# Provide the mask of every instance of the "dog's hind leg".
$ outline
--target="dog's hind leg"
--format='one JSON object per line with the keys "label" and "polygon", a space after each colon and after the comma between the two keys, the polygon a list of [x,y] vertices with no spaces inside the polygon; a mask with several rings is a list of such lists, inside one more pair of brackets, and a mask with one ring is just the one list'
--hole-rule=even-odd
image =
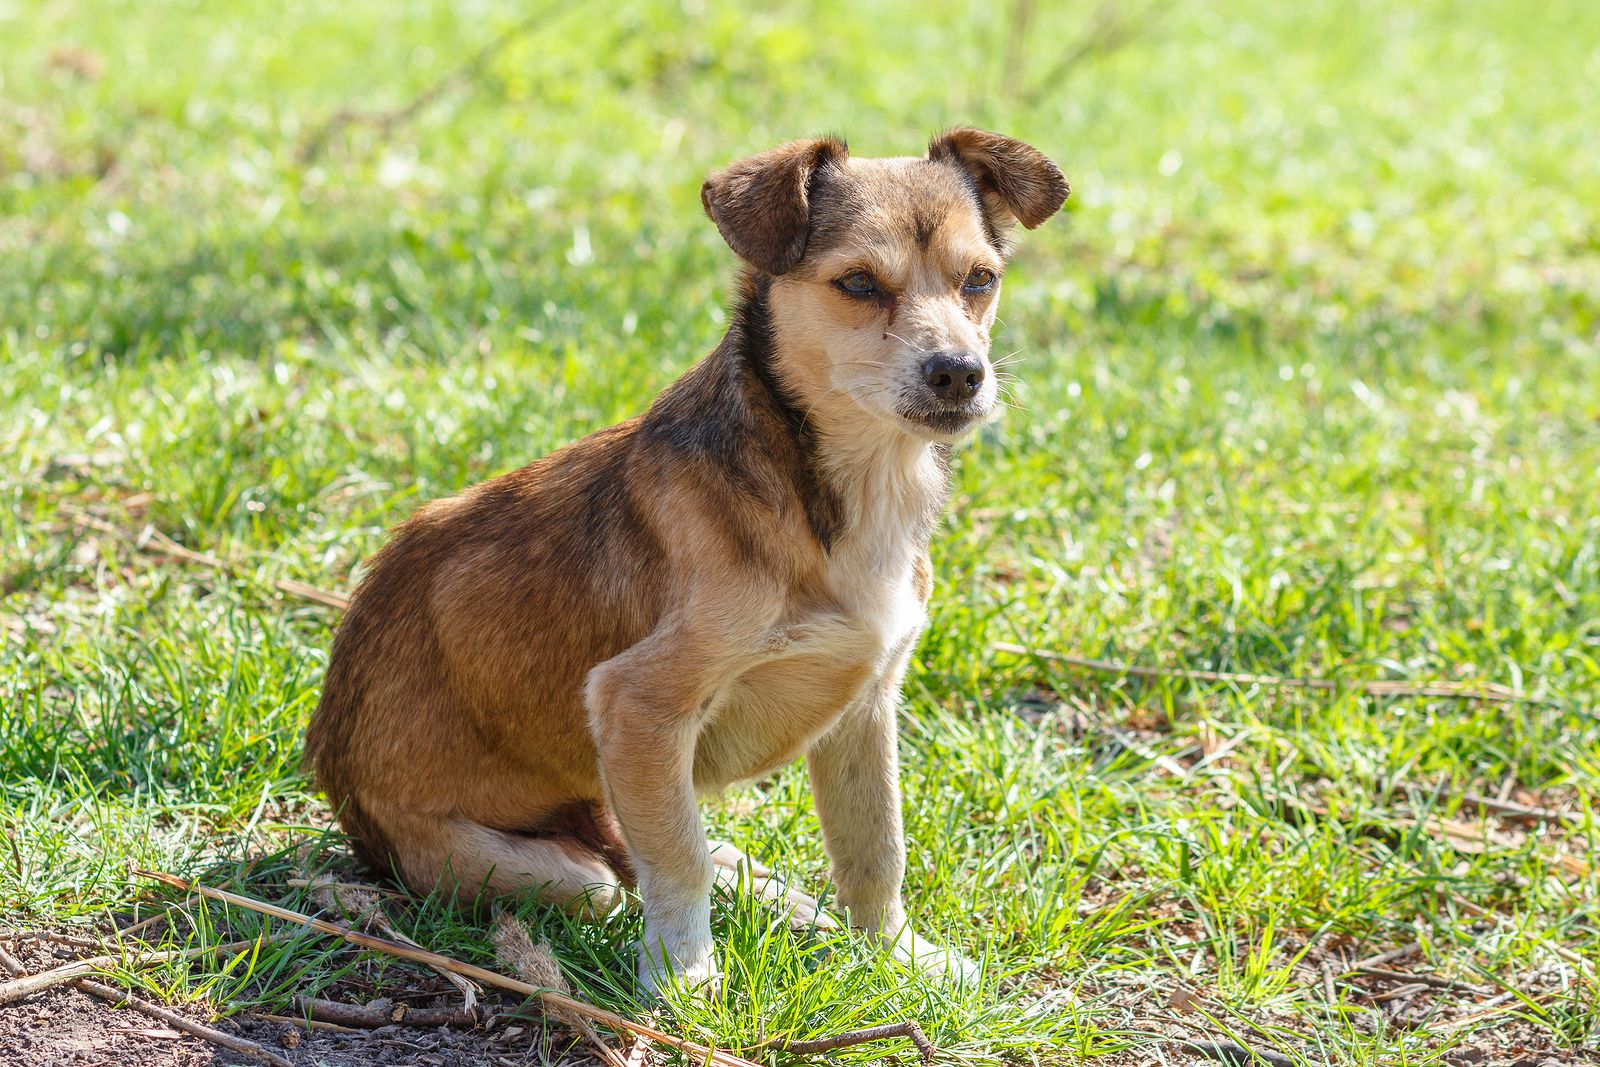
{"label": "dog's hind leg", "polygon": [[404,832],[392,824],[388,830],[400,875],[416,893],[441,888],[465,902],[484,897],[528,894],[580,917],[595,918],[611,913],[623,899],[623,878],[607,860],[577,836],[565,834],[529,834],[499,830],[460,818],[404,819]]}
{"label": "dog's hind leg", "polygon": [[786,885],[771,869],[730,844],[714,840],[707,840],[714,869],[715,884],[729,893],[737,893],[747,879],[758,898],[776,904],[786,912],[789,924],[796,929],[816,928],[823,930],[837,929],[838,923],[824,911],[819,901]]}

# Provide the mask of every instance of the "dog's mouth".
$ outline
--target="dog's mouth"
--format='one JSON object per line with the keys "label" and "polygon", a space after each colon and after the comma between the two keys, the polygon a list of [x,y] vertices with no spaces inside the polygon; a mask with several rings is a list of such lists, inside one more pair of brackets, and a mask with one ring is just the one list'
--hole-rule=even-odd
{"label": "dog's mouth", "polygon": [[919,427],[941,435],[956,435],[964,432],[982,421],[989,414],[985,408],[975,403],[952,407],[926,408],[902,408],[896,413],[903,419]]}

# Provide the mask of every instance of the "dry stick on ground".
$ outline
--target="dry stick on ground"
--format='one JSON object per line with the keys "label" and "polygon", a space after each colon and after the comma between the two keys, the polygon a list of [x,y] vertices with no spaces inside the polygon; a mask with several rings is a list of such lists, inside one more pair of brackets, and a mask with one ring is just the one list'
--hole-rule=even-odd
{"label": "dry stick on ground", "polygon": [[779,1038],[764,1042],[756,1048],[762,1051],[777,1051],[795,1055],[813,1055],[870,1042],[898,1038],[908,1039],[916,1046],[924,1064],[932,1064],[937,1051],[915,1020],[905,1020],[900,1022],[871,1027],[818,1039],[794,1040]]}
{"label": "dry stick on ground", "polygon": [[1373,1003],[1378,1004],[1387,1003],[1397,1000],[1403,1000],[1408,1004],[1415,996],[1432,988],[1428,983],[1419,981],[1405,983],[1379,994],[1369,995],[1368,999]]}
{"label": "dry stick on ground", "polygon": [[1163,0],[1153,0],[1135,14],[1125,14],[1123,6],[1110,0],[1104,0],[1091,17],[1089,25],[1046,73],[1035,81],[1031,88],[1017,95],[1020,102],[1026,106],[1038,103],[1050,89],[1056,86],[1080,64],[1090,59],[1105,57],[1126,46],[1143,32],[1150,18],[1162,5]]}
{"label": "dry stick on ground", "polygon": [[298,995],[294,999],[294,1007],[305,1019],[335,1025],[341,1028],[372,1029],[395,1025],[427,1029],[449,1026],[461,1029],[472,1029],[479,1020],[474,1011],[455,1008],[414,1008],[382,998],[366,1005],[357,1005]]}
{"label": "dry stick on ground", "polygon": [[1537,699],[1495,683],[1484,683],[1480,686],[1457,683],[1439,683],[1419,685],[1390,680],[1351,682],[1319,677],[1293,677],[1222,671],[1149,667],[1053,652],[1005,642],[997,642],[992,647],[997,651],[1034,657],[1088,671],[1144,678],[1173,678],[1206,683],[1253,685],[1337,692],[1354,691],[1370,696],[1419,697],[1472,700],[1494,703],[1528,703],[1549,705],[1550,701]]}
{"label": "dry stick on ground", "polygon": [[641,1035],[725,1067],[757,1067],[751,1061],[680,1038],[571,997],[424,949],[415,948],[357,931],[286,908],[239,894],[213,888],[169,874],[135,869],[133,873],[174,888],[289,921],[338,937],[358,946],[427,965],[444,967],[482,983],[538,999],[549,1007],[583,1016],[620,1033]]}
{"label": "dry stick on ground", "polygon": [[1349,969],[1345,974],[1358,974],[1404,984],[1419,983],[1433,988],[1477,996],[1488,996],[1487,991],[1471,985],[1425,973],[1401,972],[1366,966],[1358,966]]}
{"label": "dry stick on ground", "polygon": [[[170,557],[188,563],[236,576],[242,576],[240,568],[211,554],[187,548],[152,526],[146,526],[141,533],[135,534],[97,517],[75,509],[71,516],[73,522],[121,539],[142,553]],[[348,595],[323,589],[290,579],[277,579],[271,584],[280,591],[292,596],[338,610],[347,609],[349,602]]]}
{"label": "dry stick on ground", "polygon": [[128,954],[109,954],[71,962],[49,970],[16,978],[0,984],[0,1005],[9,1004],[55,986],[65,984],[114,964],[123,963],[144,964],[186,959],[208,954],[244,951],[264,942],[277,939],[285,935],[274,935],[263,938],[240,941],[218,946],[209,946],[190,949]]}
{"label": "dry stick on ground", "polygon": [[424,89],[402,106],[388,110],[368,111],[346,108],[336,112],[304,140],[299,152],[302,162],[311,162],[320,154],[334,135],[346,127],[358,124],[372,126],[386,133],[410,120],[431,104],[455,88],[466,85],[478,77],[495,57],[522,36],[533,30],[550,17],[549,6],[543,7],[515,23],[482,47],[470,58]]}
{"label": "dry stick on ground", "polygon": [[362,1033],[362,1029],[303,1017],[292,1017],[266,1013],[251,1013],[252,1018],[265,1021],[298,1027],[304,1029],[312,1029],[343,1033]]}
{"label": "dry stick on ground", "polygon": [[1405,945],[1376,954],[1358,961],[1351,966],[1350,970],[1359,970],[1363,968],[1373,968],[1405,958],[1419,951],[1421,947],[1420,942],[1414,941]]}
{"label": "dry stick on ground", "polygon": [[[74,987],[97,998],[136,1010],[192,1035],[230,1049],[241,1054],[276,1067],[293,1067],[290,1061],[255,1043],[200,1024],[151,1003],[95,981],[80,977],[70,982]],[[28,976],[23,964],[3,948],[0,948],[0,964],[17,980],[25,980]]]}
{"label": "dry stick on ground", "polygon": [[48,942],[74,948],[100,950],[106,947],[104,940],[82,937],[45,930],[25,930],[7,933],[3,936],[15,941],[31,940]]}
{"label": "dry stick on ground", "polygon": [[1230,1041],[1181,1041],[1177,1044],[1186,1051],[1242,1067],[1252,1067],[1258,1060],[1274,1067],[1297,1067],[1297,1061],[1289,1056],[1274,1051],[1252,1048]]}
{"label": "dry stick on ground", "polygon": [[[340,913],[358,925],[375,927],[380,934],[398,942],[420,948],[419,944],[395,928],[382,908],[378,889],[350,883],[337,883],[331,875],[323,874],[310,879],[307,884],[315,900],[326,910]],[[471,1017],[475,1009],[478,989],[464,977],[444,969],[434,969],[455,987],[463,996],[463,1011]]]}
{"label": "dry stick on ground", "polygon": [[1572,813],[1559,812],[1551,809],[1531,806],[1469,792],[1463,792],[1459,794],[1463,804],[1512,818],[1533,821],[1540,821],[1565,824],[1579,821],[1579,817]]}

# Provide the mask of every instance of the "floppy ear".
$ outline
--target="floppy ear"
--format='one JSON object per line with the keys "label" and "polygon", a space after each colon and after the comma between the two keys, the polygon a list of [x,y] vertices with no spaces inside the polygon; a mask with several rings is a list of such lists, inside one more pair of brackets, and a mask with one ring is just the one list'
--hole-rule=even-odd
{"label": "floppy ear", "polygon": [[1016,220],[1029,229],[1039,226],[1060,208],[1070,193],[1069,185],[1059,168],[1036,149],[1020,141],[978,129],[956,128],[935,137],[928,147],[928,159],[951,163],[964,169],[974,181],[992,226],[998,231],[1007,228]]}
{"label": "floppy ear", "polygon": [[773,275],[781,275],[796,267],[803,255],[808,237],[810,216],[809,191],[811,177],[818,168],[849,156],[846,144],[835,138],[792,141],[709,174],[701,189],[703,207],[733,251],[754,266]]}

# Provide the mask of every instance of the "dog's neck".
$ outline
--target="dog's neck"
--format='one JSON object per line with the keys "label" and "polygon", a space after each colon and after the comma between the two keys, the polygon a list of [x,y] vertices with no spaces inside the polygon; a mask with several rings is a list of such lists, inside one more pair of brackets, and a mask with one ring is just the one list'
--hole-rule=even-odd
{"label": "dog's neck", "polygon": [[752,383],[786,428],[794,450],[794,484],[813,535],[828,554],[853,541],[874,544],[887,558],[898,556],[900,545],[922,549],[948,493],[948,446],[935,444],[891,426],[868,414],[804,401],[802,392],[785,379],[779,339],[773,327],[769,303],[770,278],[751,272],[741,278],[741,290],[729,334],[730,347]]}

